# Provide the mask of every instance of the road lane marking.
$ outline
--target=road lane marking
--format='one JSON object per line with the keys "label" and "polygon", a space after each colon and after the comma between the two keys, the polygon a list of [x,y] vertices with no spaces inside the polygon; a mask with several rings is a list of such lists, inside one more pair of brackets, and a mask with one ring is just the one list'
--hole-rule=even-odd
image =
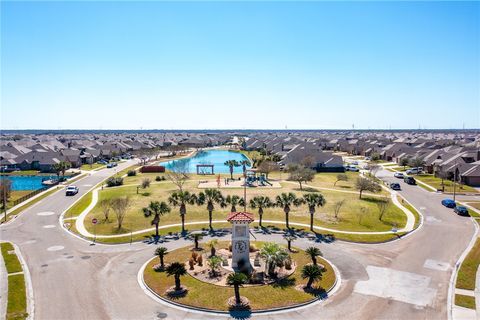
{"label": "road lane marking", "polygon": [[43,228],[48,229],[57,227],[54,225],[44,225]]}
{"label": "road lane marking", "polygon": [[427,259],[422,267],[434,270],[442,271],[446,271],[450,269],[450,264],[446,262],[438,261],[430,259]]}
{"label": "road lane marking", "polygon": [[56,213],[49,211],[45,211],[47,212],[40,212],[36,214],[39,216],[48,216],[53,215]]}
{"label": "road lane marking", "polygon": [[64,246],[56,245],[58,246],[52,246],[48,248],[47,247],[47,251],[59,251],[64,249]]}

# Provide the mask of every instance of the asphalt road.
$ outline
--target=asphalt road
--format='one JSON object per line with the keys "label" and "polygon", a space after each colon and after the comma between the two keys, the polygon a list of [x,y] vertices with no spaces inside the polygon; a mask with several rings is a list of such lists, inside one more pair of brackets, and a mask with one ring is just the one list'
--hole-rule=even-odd
{"label": "asphalt road", "polygon": [[[470,219],[458,216],[440,204],[441,195],[430,193],[417,186],[410,186],[400,182],[403,189],[400,193],[423,213],[426,221],[421,229],[407,237],[391,243],[374,245],[362,245],[337,241],[330,244],[318,244],[327,259],[336,265],[342,276],[341,288],[325,302],[301,310],[272,315],[252,315],[257,319],[447,319],[447,294],[452,268],[474,233],[474,227]],[[81,188],[78,196],[66,198],[63,192],[56,193],[28,209],[15,220],[0,229],[2,239],[17,243],[29,267],[33,284],[36,319],[206,319],[212,319],[216,316],[187,312],[158,303],[145,294],[137,282],[137,273],[146,260],[151,259],[155,246],[141,243],[112,246],[104,245],[91,246],[88,242],[71,236],[60,227],[58,220],[60,214],[78,197],[113,172],[109,169],[104,169],[75,183]],[[163,244],[170,249],[187,245],[184,239]],[[381,171],[378,176],[387,180],[396,181],[391,172]],[[313,243],[300,238],[294,245],[305,248]],[[270,239],[278,236],[259,236],[259,239]],[[123,163],[118,170],[127,165]]]}

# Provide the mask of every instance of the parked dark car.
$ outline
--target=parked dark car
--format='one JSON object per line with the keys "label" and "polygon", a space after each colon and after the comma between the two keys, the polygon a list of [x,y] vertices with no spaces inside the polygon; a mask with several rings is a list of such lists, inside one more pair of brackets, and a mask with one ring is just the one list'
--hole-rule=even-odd
{"label": "parked dark car", "polygon": [[455,206],[454,211],[457,214],[463,216],[469,216],[469,213],[467,208],[463,206]]}
{"label": "parked dark car", "polygon": [[68,186],[66,189],[66,196],[72,196],[78,193],[79,191],[78,187],[74,186]]}
{"label": "parked dark car", "polygon": [[391,189],[396,190],[401,190],[401,187],[399,183],[391,183],[390,186]]}
{"label": "parked dark car", "polygon": [[456,206],[456,204],[454,200],[450,199],[443,199],[441,202],[442,205],[448,208],[455,208]]}
{"label": "parked dark car", "polygon": [[404,178],[404,182],[410,185],[416,185],[416,180],[412,177],[409,176],[405,176]]}

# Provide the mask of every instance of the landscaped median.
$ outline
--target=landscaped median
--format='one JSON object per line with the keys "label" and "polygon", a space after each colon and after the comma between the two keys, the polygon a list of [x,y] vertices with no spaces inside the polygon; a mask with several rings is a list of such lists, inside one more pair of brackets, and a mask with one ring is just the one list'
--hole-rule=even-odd
{"label": "landscaped median", "polygon": [[[199,310],[221,312],[227,313],[230,309],[227,302],[234,294],[234,288],[220,282],[216,283],[218,274],[231,272],[218,265],[215,276],[204,267],[204,271],[198,271],[192,270],[181,278],[181,284],[187,291],[181,295],[173,297],[169,294],[169,290],[174,284],[174,279],[168,275],[168,265],[176,262],[185,263],[187,269],[192,255],[203,257],[201,264],[207,267],[212,266],[209,259],[210,251],[205,244],[200,244],[199,250],[195,250],[192,246],[181,248],[168,253],[164,259],[166,270],[153,267],[159,263],[158,256],[149,261],[141,272],[141,277],[147,288],[164,301]],[[291,264],[294,271],[291,275],[263,284],[247,284],[240,289],[241,296],[247,298],[249,302],[248,311],[252,312],[288,308],[326,299],[330,290],[335,286],[337,280],[335,270],[329,262],[320,257],[316,258],[320,267],[324,267],[320,277],[308,289],[306,285],[308,280],[304,275],[303,268],[307,265],[312,266],[312,260],[304,251],[294,248],[294,252],[289,252]],[[216,252],[229,251],[227,242],[220,242],[216,247]],[[261,249],[264,243],[260,242],[252,242],[251,252]],[[253,276],[263,274],[264,268],[257,268],[257,272],[250,275]],[[285,264],[279,268],[283,269],[288,268]]]}
{"label": "landscaped median", "polygon": [[8,275],[8,289],[6,318],[6,320],[15,320],[26,319],[28,315],[27,310],[27,297],[26,292],[25,279],[22,266],[15,252],[14,246],[10,243],[4,242],[0,244],[0,246],[2,255]]}

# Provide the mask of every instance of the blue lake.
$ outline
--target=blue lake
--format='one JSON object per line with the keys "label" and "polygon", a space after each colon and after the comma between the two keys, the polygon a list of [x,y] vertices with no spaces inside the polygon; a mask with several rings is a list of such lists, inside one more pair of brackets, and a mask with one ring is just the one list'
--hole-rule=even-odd
{"label": "blue lake", "polygon": [[56,175],[47,176],[49,175],[42,176],[0,176],[0,179],[8,179],[12,181],[12,191],[23,190],[35,190],[39,189],[43,187],[42,182],[44,180],[57,179]]}
{"label": "blue lake", "polygon": [[[181,167],[185,166],[188,172],[192,173],[196,173],[196,166],[199,164],[214,164],[214,173],[230,173],[229,167],[223,164],[228,160],[235,160],[239,162],[245,160],[249,161],[246,156],[239,152],[230,151],[226,150],[208,150],[197,152],[193,157],[165,162],[159,164],[165,166],[167,170],[171,170],[177,167]],[[242,165],[238,167],[234,167],[234,173],[243,173]],[[204,170],[207,172],[211,169],[205,168]],[[250,165],[247,165],[247,168],[250,168]]]}

